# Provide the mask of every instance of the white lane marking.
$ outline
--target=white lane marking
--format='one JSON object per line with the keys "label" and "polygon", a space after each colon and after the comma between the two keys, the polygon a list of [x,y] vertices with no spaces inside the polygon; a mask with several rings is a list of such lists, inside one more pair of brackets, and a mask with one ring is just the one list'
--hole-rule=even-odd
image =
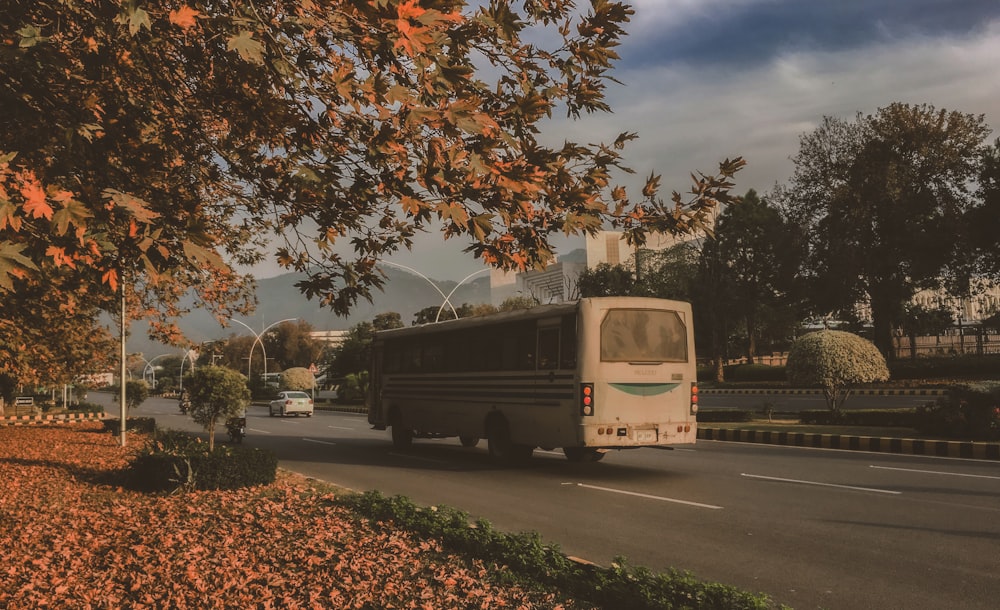
{"label": "white lane marking", "polygon": [[741,476],[756,479],[800,484],[816,486],[836,488],[895,495],[901,495],[902,492],[897,491],[855,486],[843,485],[802,480],[773,477],[741,473]]}
{"label": "white lane marking", "polygon": [[722,509],[724,507],[712,505],[653,495],[637,492],[628,491],[580,483],[573,483],[564,483],[561,485],[573,485],[583,488],[609,492],[655,500],[692,506],[716,510]]}
{"label": "white lane marking", "polygon": [[938,471],[889,467],[871,465],[868,467],[875,469],[896,471],[939,475],[972,478],[978,478],[994,480],[1000,480],[1000,476],[981,475]]}
{"label": "white lane marking", "polygon": [[329,425],[328,428],[342,430],[352,431],[356,428],[349,427],[345,427]]}
{"label": "white lane marking", "polygon": [[302,438],[303,441],[322,444],[331,445],[336,445],[336,443],[332,442],[315,439],[307,438]]}
{"label": "white lane marking", "polygon": [[247,428],[247,432],[259,432],[262,434],[269,434],[272,432],[269,430],[259,430],[256,428]]}

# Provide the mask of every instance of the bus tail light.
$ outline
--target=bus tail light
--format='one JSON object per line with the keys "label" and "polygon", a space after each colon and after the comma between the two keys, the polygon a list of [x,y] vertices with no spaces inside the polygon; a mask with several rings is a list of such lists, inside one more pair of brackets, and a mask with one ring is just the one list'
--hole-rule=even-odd
{"label": "bus tail light", "polygon": [[692,382],[690,390],[690,413],[693,415],[697,413],[698,409],[698,388],[696,382]]}
{"label": "bus tail light", "polygon": [[594,416],[594,384],[590,383],[583,383],[580,387],[580,414],[583,416]]}

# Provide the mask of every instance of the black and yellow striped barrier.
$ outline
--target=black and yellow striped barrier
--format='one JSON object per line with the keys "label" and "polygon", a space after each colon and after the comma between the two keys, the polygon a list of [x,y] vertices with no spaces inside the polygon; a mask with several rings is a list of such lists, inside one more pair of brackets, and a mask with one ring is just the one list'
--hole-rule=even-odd
{"label": "black and yellow striped barrier", "polygon": [[964,441],[943,441],[813,433],[747,430],[721,428],[699,427],[697,439],[768,444],[790,446],[931,456],[993,460],[1000,460],[1000,443]]}
{"label": "black and yellow striped barrier", "polygon": [[[782,395],[818,395],[824,392],[818,389],[708,389],[702,388],[698,394],[759,394]],[[878,396],[943,396],[948,394],[948,390],[936,389],[856,389],[851,391],[851,395]]]}
{"label": "black and yellow striped barrier", "polygon": [[88,421],[99,421],[105,418],[105,413],[69,413],[67,414],[56,414],[50,415],[46,414],[11,416],[0,416],[0,425],[20,425],[72,423]]}

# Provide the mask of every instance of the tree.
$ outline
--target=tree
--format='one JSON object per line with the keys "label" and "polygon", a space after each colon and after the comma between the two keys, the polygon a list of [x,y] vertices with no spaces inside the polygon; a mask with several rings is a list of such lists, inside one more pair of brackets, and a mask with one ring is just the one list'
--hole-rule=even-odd
{"label": "tree", "polygon": [[952,326],[953,322],[952,314],[945,306],[931,309],[915,304],[907,304],[902,320],[902,330],[909,336],[911,358],[917,358],[916,336],[924,335],[939,335]]}
{"label": "tree", "polygon": [[247,379],[242,375],[227,367],[209,365],[200,367],[186,375],[185,384],[191,403],[191,416],[194,421],[205,428],[209,435],[209,451],[214,449],[215,428],[220,419],[225,418],[242,416],[250,402],[250,391],[247,385]]}
{"label": "tree", "polygon": [[371,357],[371,344],[374,337],[375,329],[371,322],[360,322],[349,329],[347,335],[339,346],[333,350],[328,368],[328,376],[334,378],[342,378],[354,373],[367,370],[370,365]]}
{"label": "tree", "polygon": [[298,320],[293,322],[285,322],[268,331],[262,338],[268,357],[274,359],[279,369],[294,367],[307,367],[319,360],[324,350],[324,343],[311,335],[313,328],[311,324],[303,320]]}
{"label": "tree", "polygon": [[600,263],[595,267],[582,270],[576,281],[576,289],[581,298],[605,296],[626,296],[634,294],[636,290],[635,273],[628,267],[621,265],[613,265],[606,263]]}
{"label": "tree", "polygon": [[376,330],[386,330],[405,327],[405,326],[399,313],[395,312],[385,312],[376,315],[372,321],[373,328]]}
{"label": "tree", "polygon": [[537,298],[529,296],[512,296],[506,298],[497,308],[499,312],[506,312],[532,308],[541,305]]}
{"label": "tree", "polygon": [[315,377],[307,368],[301,367],[294,367],[282,371],[279,377],[279,384],[281,389],[305,391],[315,389]]}
{"label": "tree", "polygon": [[822,387],[828,408],[836,414],[849,396],[854,385],[888,380],[889,374],[885,359],[874,344],[854,334],[842,331],[822,330],[803,335],[793,342],[787,358],[786,373],[790,384],[797,387]]}
{"label": "tree", "polygon": [[793,325],[798,323],[805,311],[798,293],[796,273],[804,252],[804,243],[796,228],[785,222],[777,209],[751,189],[741,199],[739,205],[726,207],[719,216],[714,235],[714,248],[708,249],[708,255],[719,257],[719,272],[725,275],[726,291],[715,298],[723,299],[723,308],[741,320],[744,334],[744,353],[751,364],[759,353],[759,347],[766,334],[772,337],[787,337]]}
{"label": "tree", "polygon": [[[139,407],[149,396],[149,387],[145,381],[137,380],[127,380],[125,388],[126,406],[126,413]],[[116,385],[113,389],[116,402],[120,394],[119,389]]]}
{"label": "tree", "polygon": [[793,158],[796,169],[788,187],[777,192],[790,221],[805,228],[811,247],[805,260],[805,272],[812,281],[809,292],[816,306],[823,311],[847,311],[864,302],[871,307],[875,343],[888,358],[892,353],[892,329],[897,326],[904,306],[920,288],[937,288],[962,244],[963,215],[974,206],[970,185],[975,181],[988,129],[982,116],[937,110],[931,106],[894,103],[868,116],[858,115],[853,123],[826,116],[817,130],[801,137],[799,153]]}
{"label": "tree", "polygon": [[[647,231],[698,231],[716,206],[729,200],[730,179],[744,163],[739,159],[721,162],[718,175],[698,174],[687,199],[676,192],[667,203],[659,197],[659,177],[651,173],[637,200],[613,182],[613,172],[625,170],[620,151],[637,135],[624,132],[610,144],[543,146],[536,134],[557,108],[572,116],[608,110],[603,90],[632,9],[620,2],[600,1],[582,14],[569,2],[525,2],[521,13],[507,0],[466,8],[462,0],[392,0],[338,3],[247,1],[10,0],[0,15],[0,28],[10,35],[0,47],[0,137],[5,144],[0,152],[0,289],[16,290],[50,268],[66,272],[98,308],[119,311],[119,296],[128,298],[123,317],[154,317],[153,334],[174,343],[182,340],[171,320],[179,313],[179,299],[190,287],[221,320],[248,307],[248,284],[231,266],[260,260],[268,232],[280,236],[279,263],[309,275],[298,287],[341,314],[382,284],[378,258],[409,246],[414,233],[439,222],[445,238],[468,238],[470,253],[494,266],[508,269],[538,267],[552,259],[549,236],[595,231],[607,221],[640,246]],[[550,49],[536,43],[551,35]]]}

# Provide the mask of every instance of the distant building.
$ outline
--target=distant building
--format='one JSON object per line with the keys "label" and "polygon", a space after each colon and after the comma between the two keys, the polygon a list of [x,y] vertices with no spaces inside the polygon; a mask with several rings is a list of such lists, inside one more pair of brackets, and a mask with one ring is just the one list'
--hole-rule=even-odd
{"label": "distant building", "polygon": [[[491,303],[498,305],[511,296],[531,296],[543,303],[553,303],[577,299],[579,295],[576,289],[577,280],[584,269],[593,269],[602,264],[617,265],[629,263],[634,257],[635,249],[626,242],[622,232],[602,231],[585,238],[584,249],[559,257],[557,262],[540,271],[528,271],[520,273],[494,271],[490,277]],[[643,250],[660,251],[685,242],[701,239],[700,235],[679,237],[662,234],[653,234],[648,236]]]}
{"label": "distant building", "polygon": [[339,347],[344,341],[349,334],[349,330],[327,330],[323,331],[312,331],[308,334],[314,339],[322,342],[329,347]]}

